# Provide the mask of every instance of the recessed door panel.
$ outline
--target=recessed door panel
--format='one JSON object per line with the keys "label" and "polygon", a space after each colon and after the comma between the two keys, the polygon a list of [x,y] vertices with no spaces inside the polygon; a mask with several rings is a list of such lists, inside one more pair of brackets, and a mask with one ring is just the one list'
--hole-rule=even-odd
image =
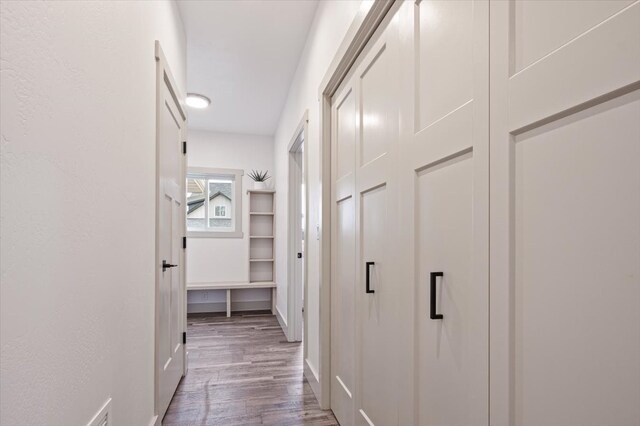
{"label": "recessed door panel", "polygon": [[394,91],[394,81],[396,77],[392,72],[390,61],[391,54],[389,52],[390,48],[386,42],[376,47],[372,60],[368,61],[360,77],[361,138],[360,147],[360,166],[365,165],[385,154],[389,148],[389,144],[396,140],[397,136],[394,132],[397,128],[392,125],[397,121],[397,110],[393,101],[397,95]]}
{"label": "recessed door panel", "polygon": [[517,72],[536,61],[602,22],[634,2],[633,0],[579,1],[573,0],[538,0],[534,1],[514,1],[513,22],[515,69],[512,71]]}
{"label": "recessed door panel", "polygon": [[349,197],[337,203],[336,221],[335,225],[337,230],[336,239],[334,246],[336,262],[332,295],[333,304],[332,319],[332,408],[341,425],[353,425],[354,420],[353,405],[353,394],[355,390],[355,351],[356,337],[355,330],[356,312],[355,297],[356,285],[355,270],[356,266],[355,249],[355,204],[353,198]]}
{"label": "recessed door panel", "polygon": [[[417,292],[417,337],[418,425],[457,425],[478,424],[476,419],[468,412],[469,400],[474,397],[469,382],[470,370],[478,367],[472,349],[473,322],[479,320],[474,315],[475,311],[472,286],[480,284],[472,276],[473,233],[473,158],[471,153],[467,153],[420,172],[417,177],[417,254],[416,259],[418,275]],[[443,315],[443,319],[431,319],[431,297],[435,297],[435,314]],[[431,283],[432,278],[435,284],[435,290],[432,294]]]}
{"label": "recessed door panel", "polygon": [[514,360],[515,420],[518,425],[560,424],[565,425],[631,425],[640,419],[640,206],[640,91],[516,138],[514,165],[515,234],[514,319]]}
{"label": "recessed door panel", "polygon": [[355,98],[353,90],[349,89],[342,99],[336,109],[335,120],[335,125],[337,129],[336,136],[336,145],[337,149],[336,164],[337,173],[335,178],[339,179],[353,172],[355,164],[355,149],[356,127],[356,117]]}
{"label": "recessed door panel", "polygon": [[361,406],[358,418],[361,425],[397,425],[396,395],[394,384],[397,380],[394,340],[395,291],[395,282],[392,275],[391,257],[389,253],[389,245],[390,237],[388,227],[388,191],[385,185],[361,194],[360,220],[361,226],[360,240],[361,244],[361,257],[358,267],[361,271],[358,291],[360,295],[361,305],[361,333],[360,337],[361,349],[359,363],[361,374]]}
{"label": "recessed door panel", "polygon": [[417,130],[427,127],[473,98],[473,46],[474,42],[473,9],[474,2],[470,0],[424,0],[417,2],[418,18],[414,33],[417,55],[415,63],[417,79]]}

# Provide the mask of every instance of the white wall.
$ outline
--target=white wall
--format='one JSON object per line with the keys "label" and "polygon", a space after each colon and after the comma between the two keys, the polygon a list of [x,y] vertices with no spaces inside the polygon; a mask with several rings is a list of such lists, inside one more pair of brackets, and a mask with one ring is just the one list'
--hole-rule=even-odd
{"label": "white wall", "polygon": [[[218,282],[248,282],[249,241],[248,236],[248,196],[246,192],[252,182],[248,175],[252,169],[273,171],[273,137],[264,136],[218,133],[201,130],[189,130],[188,153],[188,165],[194,167],[244,169],[242,196],[243,238],[189,238],[187,248],[187,283]],[[222,290],[200,291],[189,291],[187,304],[226,302],[226,292]],[[270,289],[233,290],[232,299],[247,302],[270,301]]]}
{"label": "white wall", "polygon": [[306,317],[308,337],[308,364],[318,372],[319,361],[319,245],[317,229],[320,205],[319,160],[320,156],[319,135],[319,111],[318,92],[321,81],[361,4],[360,0],[353,1],[339,0],[320,2],[319,6],[285,104],[275,136],[275,178],[277,193],[277,208],[276,273],[278,277],[278,308],[282,314],[286,316],[287,308],[286,288],[287,284],[287,221],[288,156],[287,147],[303,115],[305,108],[309,110],[309,132],[304,149],[308,150],[309,218],[308,245],[306,254],[308,270],[308,296]]}
{"label": "white wall", "polygon": [[148,425],[154,409],[154,303],[155,269],[155,75],[154,40],[159,38],[181,90],[185,89],[185,34],[175,4],[167,2],[0,2],[0,161],[1,219],[0,352],[1,362],[0,423],[4,425],[85,425],[108,398],[113,397],[113,425]]}

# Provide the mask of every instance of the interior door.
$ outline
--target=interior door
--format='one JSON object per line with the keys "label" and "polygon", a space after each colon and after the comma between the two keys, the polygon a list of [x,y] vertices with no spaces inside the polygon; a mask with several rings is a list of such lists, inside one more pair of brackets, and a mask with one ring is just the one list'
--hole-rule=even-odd
{"label": "interior door", "polygon": [[415,424],[422,426],[487,425],[489,420],[488,403],[488,290],[488,165],[488,107],[488,27],[489,5],[487,0],[421,0],[402,11],[403,26],[407,32],[403,42],[404,99],[401,109],[403,127],[402,160],[402,222],[407,224],[402,239],[409,243],[405,252],[410,259],[407,269],[414,272],[412,299],[414,317],[405,322],[414,324]]}
{"label": "interior door", "polygon": [[390,426],[399,424],[398,402],[399,398],[397,332],[400,325],[397,320],[399,284],[397,279],[396,261],[400,249],[397,245],[398,219],[398,188],[397,169],[399,136],[398,87],[399,58],[398,45],[398,14],[393,14],[384,21],[377,37],[363,53],[354,75],[355,97],[357,108],[357,121],[355,157],[356,256],[356,282],[355,293],[358,307],[356,337],[358,343],[356,353],[358,378],[356,386],[356,407],[355,424],[365,426]]}
{"label": "interior door", "polygon": [[166,411],[179,382],[185,371],[185,349],[183,343],[183,335],[186,325],[184,266],[185,255],[182,246],[182,238],[185,234],[185,215],[184,192],[185,176],[182,142],[186,140],[186,118],[176,95],[172,79],[158,45],[157,48],[158,65],[157,109],[157,162],[158,178],[157,215],[157,262],[156,315],[156,413],[161,419]]}
{"label": "interior door", "polygon": [[621,426],[638,424],[640,417],[640,235],[640,3],[636,1],[513,1],[492,3],[490,12],[491,66],[491,264],[491,334],[491,423],[497,425]]}

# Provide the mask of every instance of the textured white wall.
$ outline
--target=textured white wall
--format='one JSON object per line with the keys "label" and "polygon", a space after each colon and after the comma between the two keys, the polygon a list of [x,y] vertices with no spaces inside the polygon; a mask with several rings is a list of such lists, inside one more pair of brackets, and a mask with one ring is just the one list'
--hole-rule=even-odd
{"label": "textured white wall", "polygon": [[277,258],[276,271],[278,278],[278,308],[283,315],[287,316],[287,265],[286,261],[287,247],[287,228],[288,154],[287,149],[294,132],[302,117],[305,109],[309,109],[309,133],[305,142],[308,152],[309,218],[308,243],[306,255],[308,270],[308,297],[306,317],[308,334],[308,362],[318,372],[319,360],[319,245],[317,229],[320,205],[319,160],[320,156],[319,135],[319,111],[318,92],[321,81],[361,4],[360,0],[321,1],[320,2],[282,114],[275,137],[275,180],[278,193],[277,204],[278,213],[277,222],[276,254]]}
{"label": "textured white wall", "polygon": [[154,40],[159,39],[181,90],[185,90],[185,37],[175,3],[166,2],[63,2],[1,1],[0,6],[0,117],[1,221],[0,350],[1,362],[0,423],[4,425],[85,425],[109,396],[113,398],[113,425],[148,425],[153,416],[154,401],[155,159],[155,77]]}
{"label": "textured white wall", "polygon": [[[246,192],[252,182],[247,174],[253,169],[267,170],[273,174],[273,137],[263,136],[221,133],[199,130],[189,130],[188,165],[196,167],[244,169],[242,194],[243,224],[242,230],[244,234],[244,238],[190,238],[188,242],[187,257],[187,282],[248,282],[248,272],[249,244],[248,233],[248,196]],[[205,291],[189,291],[188,304],[219,302],[226,302],[226,292],[222,290]],[[233,300],[256,301],[269,301],[271,293],[269,289],[248,289],[233,291]]]}

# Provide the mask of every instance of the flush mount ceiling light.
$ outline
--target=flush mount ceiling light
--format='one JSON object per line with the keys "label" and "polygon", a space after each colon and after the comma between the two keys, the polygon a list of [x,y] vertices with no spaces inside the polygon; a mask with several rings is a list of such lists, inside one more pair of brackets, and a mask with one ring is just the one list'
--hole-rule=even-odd
{"label": "flush mount ceiling light", "polygon": [[200,109],[206,108],[210,105],[211,101],[210,99],[203,95],[195,93],[187,93],[186,104],[190,107]]}

